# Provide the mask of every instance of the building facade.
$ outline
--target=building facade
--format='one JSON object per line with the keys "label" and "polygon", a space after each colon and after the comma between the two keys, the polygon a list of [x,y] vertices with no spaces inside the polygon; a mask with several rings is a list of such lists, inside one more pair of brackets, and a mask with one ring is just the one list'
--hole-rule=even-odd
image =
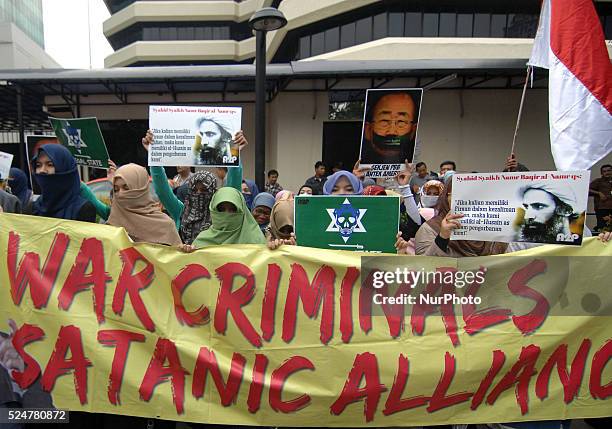
{"label": "building facade", "polygon": [[43,17],[42,0],[0,0],[0,22],[12,22],[34,42],[44,49],[44,34]]}
{"label": "building facade", "polygon": [[60,67],[44,50],[44,30],[42,0],[0,0],[0,69],[52,68]]}
{"label": "building facade", "polygon": [[[318,67],[351,62],[375,61],[422,64],[420,68],[408,76],[363,77],[361,81],[317,79],[288,86],[269,99],[265,167],[279,170],[281,184],[295,190],[313,173],[314,162],[322,159],[329,167],[339,160],[350,170],[358,152],[362,114],[361,106],[367,88],[422,87],[433,89],[425,92],[419,123],[420,158],[434,170],[445,159],[456,160],[459,171],[500,171],[510,150],[524,79],[524,65],[529,57],[538,23],[540,2],[529,0],[328,0],[160,1],[104,0],[113,15],[104,23],[104,33],[115,50],[105,61],[106,67],[129,67],[161,65],[252,64],[255,56],[255,40],[248,26],[248,19],[260,6],[278,7],[288,20],[287,26],[267,36],[267,58],[270,63]],[[535,86],[528,91],[516,150],[518,158],[532,170],[549,170],[555,168],[550,151],[547,112],[546,71],[536,71]],[[142,107],[108,107],[96,111],[101,119],[116,120],[128,117],[147,122],[146,102],[176,104],[222,104],[243,107],[243,127],[249,141],[254,142],[254,97],[234,97],[224,88],[209,96],[165,93],[142,98]],[[612,1],[595,1],[607,41],[612,39]],[[442,75],[429,73],[423,65],[430,61],[456,65],[456,75],[451,69]],[[253,177],[254,149],[252,144],[244,153],[246,175]],[[513,70],[490,70],[473,64],[514,63]],[[598,176],[598,165],[593,175]]]}

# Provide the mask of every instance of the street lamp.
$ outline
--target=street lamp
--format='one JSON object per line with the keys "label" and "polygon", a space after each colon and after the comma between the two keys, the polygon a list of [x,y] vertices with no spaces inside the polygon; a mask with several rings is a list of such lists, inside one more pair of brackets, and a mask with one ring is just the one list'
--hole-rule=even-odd
{"label": "street lamp", "polygon": [[266,98],[266,32],[273,31],[282,28],[287,24],[287,20],[279,10],[271,7],[266,7],[255,12],[249,21],[249,25],[252,30],[256,31],[256,85],[255,89],[256,95],[255,128],[256,135],[255,142],[255,180],[258,187],[263,191],[265,184],[265,148],[266,138],[265,134],[266,126],[265,108]]}

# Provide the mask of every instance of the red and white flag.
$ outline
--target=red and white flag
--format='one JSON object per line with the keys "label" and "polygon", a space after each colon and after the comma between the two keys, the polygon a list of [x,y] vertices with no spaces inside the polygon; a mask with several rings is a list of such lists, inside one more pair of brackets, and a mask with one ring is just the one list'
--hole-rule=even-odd
{"label": "red and white flag", "polygon": [[529,65],[549,69],[549,113],[551,148],[557,170],[577,170],[588,169],[612,151],[612,65],[609,58],[601,25],[592,0],[544,0],[538,29]]}

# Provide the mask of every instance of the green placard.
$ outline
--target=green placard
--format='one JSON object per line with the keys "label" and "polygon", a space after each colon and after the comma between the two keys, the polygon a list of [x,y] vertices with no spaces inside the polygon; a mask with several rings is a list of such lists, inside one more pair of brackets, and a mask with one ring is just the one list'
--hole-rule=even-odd
{"label": "green placard", "polygon": [[295,198],[295,229],[298,245],[326,249],[392,253],[396,252],[395,245],[399,222],[399,197],[391,196],[348,196],[299,196]]}
{"label": "green placard", "polygon": [[56,136],[62,145],[69,149],[76,160],[77,164],[90,167],[108,169],[108,153],[98,122],[96,118],[85,118],[63,119],[53,118],[49,117],[50,121]]}

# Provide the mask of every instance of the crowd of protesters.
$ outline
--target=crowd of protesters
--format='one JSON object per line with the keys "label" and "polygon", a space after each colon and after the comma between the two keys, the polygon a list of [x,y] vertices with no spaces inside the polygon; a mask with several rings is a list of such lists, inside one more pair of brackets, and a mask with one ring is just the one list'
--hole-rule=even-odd
{"label": "crowd of protesters", "polygon": [[[163,167],[150,167],[150,179],[146,168],[136,164],[123,165],[118,168],[111,162],[108,178],[112,185],[109,205],[99,200],[81,180],[75,160],[67,149],[57,143],[40,146],[31,166],[32,176],[41,189],[40,195],[34,195],[28,185],[27,173],[13,167],[0,192],[0,204],[2,211],[86,222],[100,221],[116,227],[123,227],[133,241],[153,243],[176,247],[182,252],[192,252],[199,248],[229,244],[262,244],[273,250],[285,245],[295,245],[293,201],[296,195],[362,195],[366,196],[395,195],[401,197],[399,229],[395,246],[399,254],[451,257],[487,256],[520,250],[525,245],[461,240],[450,240],[452,231],[461,226],[461,214],[451,212],[452,178],[457,170],[457,164],[450,160],[441,161],[438,172],[430,171],[425,163],[410,164],[391,181],[377,182],[366,177],[367,170],[357,161],[352,171],[343,170],[341,164],[335,165],[332,174],[326,176],[326,167],[321,161],[314,164],[314,176],[305,179],[303,186],[293,192],[280,186],[278,170],[270,170],[262,193],[253,181],[244,178],[242,166],[191,172],[191,167],[178,167],[176,176],[169,181]],[[612,235],[605,226],[611,223],[611,201],[612,166],[606,165],[601,168],[602,177],[591,184],[590,192],[595,198],[598,222],[599,239],[607,243]],[[527,169],[511,155],[505,162],[504,171],[521,171]],[[155,143],[155,137],[149,130],[140,142],[147,151]],[[241,151],[248,143],[241,131],[234,136],[234,143]],[[548,422],[548,427],[563,427],[565,422]],[[519,427],[544,427],[528,423]],[[159,201],[152,196],[152,186]]]}

